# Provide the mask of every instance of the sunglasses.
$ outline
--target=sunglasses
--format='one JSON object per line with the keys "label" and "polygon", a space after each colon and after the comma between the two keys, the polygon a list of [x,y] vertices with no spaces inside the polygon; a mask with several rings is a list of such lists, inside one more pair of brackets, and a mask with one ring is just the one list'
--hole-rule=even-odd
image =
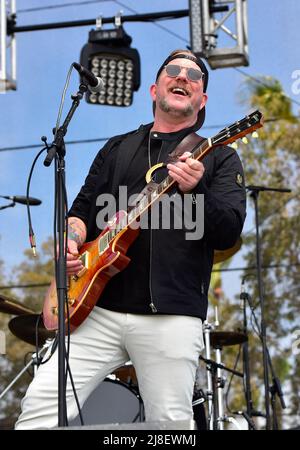
{"label": "sunglasses", "polygon": [[195,81],[194,82],[202,80],[204,76],[203,72],[199,70],[192,68],[185,67],[173,64],[170,64],[165,66],[166,71],[168,76],[172,77],[176,77],[180,74],[182,69],[186,69],[187,78],[191,81]]}

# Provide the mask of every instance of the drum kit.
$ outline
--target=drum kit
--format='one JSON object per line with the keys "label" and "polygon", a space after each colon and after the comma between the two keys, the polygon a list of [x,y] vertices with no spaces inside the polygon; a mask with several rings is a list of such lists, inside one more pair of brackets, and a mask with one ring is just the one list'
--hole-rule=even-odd
{"label": "drum kit", "polygon": [[[222,347],[241,344],[247,340],[247,336],[241,332],[229,331],[215,331],[213,326],[206,321],[203,328],[205,347],[205,357],[200,356],[199,367],[204,363],[206,374],[206,391],[195,383],[193,402],[194,416],[198,429],[223,430],[225,423],[230,423],[240,430],[240,426],[234,417],[230,417],[225,414],[224,401],[224,389],[226,381],[224,370],[243,378],[243,374],[224,366],[221,359]],[[133,365],[129,362],[107,377],[104,381],[88,398],[82,409],[85,425],[109,423],[127,423],[145,420],[143,403],[139,393],[137,377]],[[9,321],[8,326],[11,332],[18,338],[27,343],[37,347],[37,353],[33,353],[32,359],[0,395],[0,401],[13,385],[31,365],[38,366],[42,355],[52,344],[55,333],[46,329],[42,323],[41,316],[17,301],[4,295],[0,294],[0,312],[17,316]],[[235,247],[226,251],[215,252],[214,263],[221,262],[233,255],[241,247],[241,240],[239,240]],[[80,423],[78,418],[69,423],[74,426]],[[215,351],[216,361],[211,359],[211,350]]]}

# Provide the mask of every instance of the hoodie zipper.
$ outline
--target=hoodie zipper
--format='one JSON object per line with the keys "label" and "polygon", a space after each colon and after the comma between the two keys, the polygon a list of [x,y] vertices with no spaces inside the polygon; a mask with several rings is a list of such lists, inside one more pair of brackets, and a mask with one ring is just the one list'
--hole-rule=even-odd
{"label": "hoodie zipper", "polygon": [[150,253],[149,257],[150,261],[149,270],[149,282],[150,298],[151,302],[149,305],[152,311],[152,313],[157,313],[157,309],[155,305],[153,300],[152,283],[152,251],[153,237],[152,235],[153,231],[150,225]]}
{"label": "hoodie zipper", "polygon": [[[150,303],[149,305],[151,309],[154,314],[158,312],[153,300],[152,281],[152,262],[153,248],[152,250],[153,242],[153,233],[151,220],[151,211],[150,214],[150,244],[149,261],[150,265],[149,266],[149,283],[150,299]],[[148,146],[148,159],[149,169],[150,169],[152,165],[151,160],[151,131],[149,131]],[[163,142],[161,142],[161,144],[157,160],[157,164],[159,161],[163,146]],[[157,137],[157,133],[156,136],[154,133],[154,137]]]}

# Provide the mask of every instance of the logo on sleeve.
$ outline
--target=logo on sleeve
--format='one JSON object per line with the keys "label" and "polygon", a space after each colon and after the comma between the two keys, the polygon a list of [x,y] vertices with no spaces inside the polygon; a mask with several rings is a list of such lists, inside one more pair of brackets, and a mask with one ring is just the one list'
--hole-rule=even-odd
{"label": "logo on sleeve", "polygon": [[239,172],[237,173],[236,174],[236,182],[239,186],[243,187],[243,177]]}

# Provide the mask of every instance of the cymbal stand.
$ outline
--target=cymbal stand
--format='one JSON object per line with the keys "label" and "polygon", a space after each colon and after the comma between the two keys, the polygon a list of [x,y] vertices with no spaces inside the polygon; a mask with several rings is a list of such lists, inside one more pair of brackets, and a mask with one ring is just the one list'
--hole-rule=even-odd
{"label": "cymbal stand", "polygon": [[218,418],[217,414],[218,408],[216,393],[216,388],[215,390],[217,375],[217,367],[211,359],[211,351],[210,334],[213,329],[219,326],[218,313],[218,309],[219,308],[215,307],[215,321],[214,326],[206,321],[204,323],[204,333],[205,345],[207,377],[207,390],[206,394],[208,403],[208,430],[214,430],[218,429]]}
{"label": "cymbal stand", "polygon": [[[224,415],[224,406],[223,391],[225,384],[225,379],[223,376],[223,371],[221,365],[222,364],[221,359],[221,353],[222,347],[215,347],[216,359],[217,366],[216,367],[216,378],[214,381],[214,389],[217,383],[218,414],[217,423],[217,429],[224,430],[224,424],[223,420],[225,416]],[[219,325],[218,314],[218,307],[215,307],[215,325],[216,329]]]}
{"label": "cymbal stand", "polygon": [[[215,401],[214,395],[213,382],[212,370],[214,370],[211,364],[206,364],[207,382],[207,389],[206,393],[208,405],[208,430],[214,430],[214,423],[215,409],[214,405]],[[213,326],[206,320],[203,327],[204,329],[205,351],[206,356],[206,360],[211,360],[210,343],[210,333]]]}
{"label": "cymbal stand", "polygon": [[[223,365],[221,359],[222,346],[216,346],[214,347],[216,355],[216,362],[212,361],[210,357],[210,332],[213,327],[206,322],[204,322],[204,331],[206,350],[206,355],[209,355],[206,359],[207,366],[208,394],[207,392],[209,415],[208,413],[209,429],[212,430],[224,430],[224,423],[227,422],[234,424],[238,430],[241,428],[237,420],[224,414],[224,397],[223,392],[225,385],[226,379],[223,375],[223,371],[224,369],[234,374],[243,378],[243,374],[228,368]],[[219,327],[218,309],[219,308],[215,307],[215,327]]]}
{"label": "cymbal stand", "polygon": [[[212,402],[213,414],[208,417],[210,430],[224,430],[224,423],[226,422],[234,424],[237,429],[242,429],[239,424],[237,420],[233,417],[227,416],[224,412],[224,403],[223,390],[225,386],[226,379],[223,376],[223,370],[230,372],[237,376],[243,378],[243,374],[235,370],[228,368],[222,364],[221,359],[221,353],[222,347],[216,348],[216,356],[217,362],[213,361],[214,360],[204,358],[200,355],[200,359],[204,361],[207,365],[208,370],[211,374],[211,382],[212,390],[211,394]],[[216,394],[216,389],[217,391],[217,397]]]}
{"label": "cymbal stand", "polygon": [[[4,390],[0,395],[0,400],[2,399],[11,388],[21,377],[28,369],[31,365],[38,366],[40,361],[41,355],[49,348],[53,341],[52,339],[47,339],[44,345],[37,354],[35,353],[34,352],[29,363],[25,365],[25,366],[17,375],[12,381]],[[34,374],[35,372],[37,370],[34,370]]]}
{"label": "cymbal stand", "polygon": [[217,366],[216,372],[217,376],[216,380],[217,390],[218,406],[217,429],[220,430],[224,430],[224,422],[231,423],[239,430],[242,429],[236,419],[230,416],[227,416],[224,411],[224,395],[223,393],[226,381],[226,379],[223,375],[223,365],[221,360],[221,356],[222,346],[217,346],[219,347],[215,347],[216,359],[216,368]]}
{"label": "cymbal stand", "polygon": [[[229,368],[225,366],[221,363],[218,363],[210,359],[205,358],[200,355],[199,359],[205,362],[207,367],[207,371],[210,372],[211,387],[211,391],[207,390],[207,399],[211,398],[211,404],[208,409],[210,413],[208,419],[209,430],[215,430],[224,429],[219,425],[221,421],[226,422],[230,422],[234,424],[237,429],[242,429],[241,428],[237,421],[233,417],[229,417],[225,415],[222,411],[224,411],[223,402],[223,395],[219,395],[217,400],[216,392],[217,380],[217,369],[225,370],[243,379],[243,374],[235,370]],[[240,411],[236,413],[243,415],[247,419],[247,414]],[[222,372],[219,372],[220,377],[225,383],[225,378],[222,377]]]}
{"label": "cymbal stand", "polygon": [[[217,386],[218,408],[218,420],[217,418],[218,425],[218,429],[220,430],[224,430],[224,425],[225,417],[224,412],[223,391],[225,384],[225,379],[223,376],[223,370],[219,367],[221,366],[217,366],[216,372],[217,376]],[[215,347],[216,359],[216,361],[218,365],[222,364],[221,357],[221,353],[222,347]]]}

